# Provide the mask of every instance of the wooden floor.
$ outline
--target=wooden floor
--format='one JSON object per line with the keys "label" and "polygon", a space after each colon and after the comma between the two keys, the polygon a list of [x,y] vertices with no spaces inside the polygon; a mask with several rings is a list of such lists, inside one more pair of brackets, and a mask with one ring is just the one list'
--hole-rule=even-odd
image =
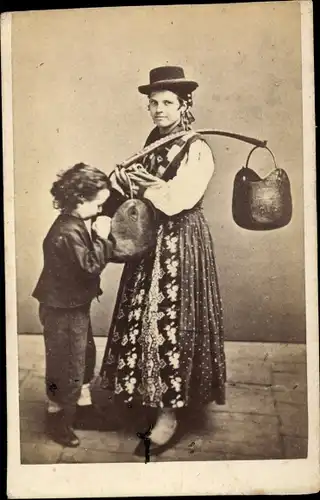
{"label": "wooden floor", "polygon": [[[298,345],[226,342],[226,350],[228,375],[227,394],[227,404],[223,406],[212,405],[208,408],[206,422],[201,428],[193,428],[176,447],[166,452],[152,461],[182,461],[288,459],[303,458],[307,457],[308,428],[307,405],[306,366],[305,346]],[[134,432],[130,433],[120,432],[78,431],[82,446],[76,449],[65,448],[49,440],[44,431],[45,400],[44,387],[44,349],[42,336],[30,335],[19,335],[20,414],[21,464],[83,463],[138,462],[144,461],[131,454],[139,441]],[[98,355],[97,368],[99,368],[105,344],[105,338],[96,338]],[[113,411],[111,406],[108,411]]]}

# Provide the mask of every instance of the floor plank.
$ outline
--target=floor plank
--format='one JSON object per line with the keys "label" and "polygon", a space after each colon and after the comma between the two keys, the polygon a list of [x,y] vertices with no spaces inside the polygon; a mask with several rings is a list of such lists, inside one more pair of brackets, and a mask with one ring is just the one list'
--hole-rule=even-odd
{"label": "floor plank", "polygon": [[[228,379],[226,404],[222,406],[213,404],[208,406],[206,417],[202,422],[195,413],[190,421],[190,429],[178,445],[151,461],[260,460],[286,458],[302,458],[306,457],[308,440],[306,356],[304,345],[226,342],[227,370]],[[76,449],[63,448],[50,440],[45,434],[44,344],[42,336],[19,335],[20,422],[21,454],[22,463],[28,464],[63,463],[80,463],[143,462],[143,458],[135,457],[133,452],[138,442],[134,429],[124,432],[77,431],[81,441],[80,447]],[[104,353],[106,338],[95,338],[97,349],[97,373]],[[114,408],[107,397],[105,411],[113,412]]]}
{"label": "floor plank", "polygon": [[229,384],[226,389],[226,404],[221,406],[215,404],[212,411],[219,412],[236,412],[253,413],[275,415],[274,399],[270,387],[259,387],[254,385],[244,384],[239,384],[233,386]]}
{"label": "floor plank", "polygon": [[288,436],[284,436],[283,439],[285,451],[285,458],[292,459],[298,459],[307,458],[308,452],[308,439],[304,438]]}
{"label": "floor plank", "polygon": [[304,406],[295,406],[277,402],[276,405],[277,413],[279,414],[280,422],[280,432],[282,435],[298,437],[307,438],[308,436],[308,419],[307,408]]}
{"label": "floor plank", "polygon": [[50,442],[51,443],[23,442],[21,444],[21,464],[52,464],[58,462],[63,451],[63,449],[60,445]]}
{"label": "floor plank", "polygon": [[298,391],[307,392],[307,382],[304,376],[301,375],[301,373],[279,372],[274,372],[272,375],[272,391]]}

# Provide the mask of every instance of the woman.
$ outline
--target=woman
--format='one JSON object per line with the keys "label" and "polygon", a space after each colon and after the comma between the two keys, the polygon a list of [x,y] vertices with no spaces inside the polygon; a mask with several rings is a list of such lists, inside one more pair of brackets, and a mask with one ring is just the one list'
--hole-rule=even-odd
{"label": "woman", "polygon": [[[214,170],[214,162],[210,148],[203,138],[191,132],[192,115],[190,111],[192,104],[192,92],[198,87],[198,83],[185,79],[183,68],[166,66],[153,69],[150,73],[150,84],[139,87],[139,91],[149,97],[149,112],[156,126],[149,135],[146,145],[174,132],[185,131],[186,135],[166,145],[144,157],[142,176],[136,168],[130,177],[136,195],[152,203],[158,214],[158,229],[156,243],[153,251],[138,261],[125,265],[122,277],[101,371],[104,386],[113,391],[116,400],[130,406],[140,405],[157,410],[157,419],[149,434],[151,453],[155,454],[169,447],[178,440],[180,415],[183,409],[192,406],[198,407],[214,401],[218,404],[224,404],[226,378],[222,310],[211,236],[202,209],[203,197]],[[120,173],[118,180],[123,190],[128,192],[128,178]]]}

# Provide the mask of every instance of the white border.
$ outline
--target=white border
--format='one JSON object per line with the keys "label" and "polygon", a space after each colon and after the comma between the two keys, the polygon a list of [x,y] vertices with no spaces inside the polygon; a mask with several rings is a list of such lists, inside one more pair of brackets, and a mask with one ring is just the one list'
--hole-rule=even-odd
{"label": "white border", "polygon": [[19,406],[19,393],[16,389],[19,387],[18,362],[17,315],[17,306],[15,244],[14,184],[13,133],[12,88],[11,43],[11,24],[12,16],[9,12],[1,15],[1,64],[2,86],[3,132],[3,182],[4,204],[4,238],[5,260],[6,330],[7,382],[7,398],[8,468],[9,473],[16,465],[16,461],[20,462],[20,443]]}
{"label": "white border", "polygon": [[135,464],[20,465],[20,456],[18,401],[18,365],[16,291],[15,266],[13,155],[11,63],[11,14],[5,14],[1,16],[3,105],[4,125],[3,134],[4,142],[5,239],[7,352],[8,375],[7,379],[8,425],[8,482],[7,493],[10,498],[49,498],[80,497],[103,497],[234,494],[309,493],[319,491],[319,377],[317,304],[317,280],[316,195],[315,136],[313,62],[313,25],[311,1],[301,1],[302,70],[303,74],[303,116],[305,228],[305,257],[307,333],[309,429],[309,452],[307,460],[282,460],[215,462],[187,462]]}

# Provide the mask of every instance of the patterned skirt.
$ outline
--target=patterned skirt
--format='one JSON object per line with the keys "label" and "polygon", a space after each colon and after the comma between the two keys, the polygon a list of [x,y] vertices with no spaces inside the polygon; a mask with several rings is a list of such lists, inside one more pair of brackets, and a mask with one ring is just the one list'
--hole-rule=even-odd
{"label": "patterned skirt", "polygon": [[226,374],[222,309],[211,235],[201,207],[195,208],[167,219],[159,225],[155,250],[136,263],[125,264],[101,370],[102,386],[113,392],[116,401],[128,404],[136,403],[151,407],[183,408],[192,404],[204,404],[214,401],[218,404],[224,404]]}

